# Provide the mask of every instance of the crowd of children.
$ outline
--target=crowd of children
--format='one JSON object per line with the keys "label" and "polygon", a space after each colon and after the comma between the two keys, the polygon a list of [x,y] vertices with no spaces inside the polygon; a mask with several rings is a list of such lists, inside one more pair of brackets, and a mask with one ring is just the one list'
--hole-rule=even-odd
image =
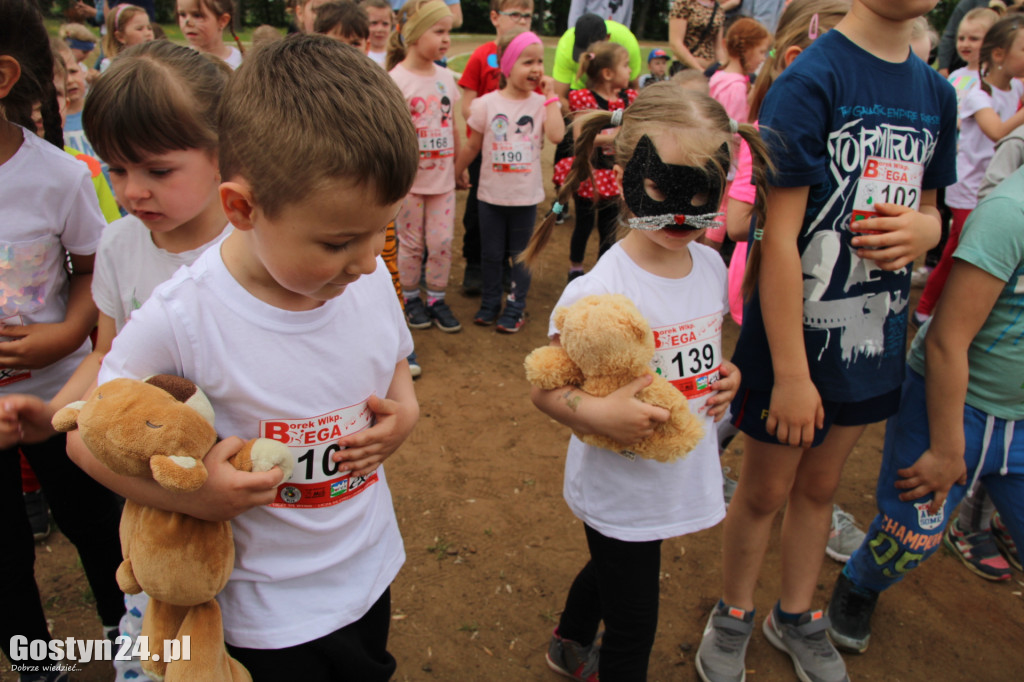
{"label": "crowd of children", "polygon": [[[792,0],[771,31],[749,17],[727,20],[717,57],[706,69],[671,69],[667,51],[654,47],[638,82],[629,49],[601,39],[578,50],[578,87],[563,100],[545,71],[543,40],[532,30],[533,0],[490,0],[496,38],[473,51],[458,79],[444,64],[460,15],[447,0],[410,0],[395,12],[389,0],[296,0],[294,37],[260,26],[247,52],[232,27],[233,0],[176,0],[184,45],[156,39],[148,10],[126,3],[108,9],[97,74],[83,63],[96,51],[90,30],[70,24],[52,41],[31,0],[0,0],[0,247],[3,254],[0,419],[4,555],[0,644],[8,655],[12,635],[50,639],[34,572],[33,507],[45,491],[54,520],[79,551],[105,637],[138,636],[148,599],[117,589],[119,496],[209,520],[232,520],[236,567],[220,598],[228,651],[258,679],[387,680],[397,668],[387,648],[391,584],[406,558],[383,463],[408,438],[420,414],[412,380],[421,374],[410,330],[462,330],[446,298],[453,269],[457,190],[466,190],[463,293],[481,296],[473,323],[516,334],[526,322],[532,267],[575,205],[563,307],[593,294],[624,294],[637,305],[658,337],[658,370],[683,392],[705,436],[686,459],[664,462],[591,446],[572,435],[565,457],[564,499],[583,524],[589,557],[571,584],[545,657],[552,671],[586,682],[646,679],[658,622],[662,541],[723,523],[720,598],[711,610],[693,663],[704,682],[743,682],[761,568],[776,517],[782,509],[780,594],[761,624],[766,641],[789,656],[800,680],[848,681],[840,651],[865,652],[878,597],[945,543],[975,574],[1002,581],[1022,565],[1014,538],[1023,540],[1024,414],[1021,296],[1024,286],[1024,14],[972,9],[958,26],[957,51],[967,64],[944,78],[927,64],[925,15],[936,0]],[[106,469],[75,433],[57,434],[49,424],[54,412],[116,377],[142,378],[159,372],[185,376],[204,387],[223,437],[206,456],[207,484],[184,496]],[[669,414],[636,398],[649,376],[599,399],[571,385],[530,392],[537,409],[580,434],[599,434],[627,446],[650,434]],[[879,512],[865,535],[833,502],[844,465],[868,424],[889,420],[876,494]],[[323,465],[298,468],[285,487],[279,471],[243,474],[227,463],[246,438],[302,431],[314,416],[344,423],[341,438],[308,431],[294,455]],[[916,311],[910,308],[911,266],[942,238],[941,189],[953,223]],[[568,140],[573,152],[554,164],[555,200],[538,224],[545,188],[542,148]],[[721,443],[738,430],[746,436],[739,484],[722,479]],[[846,562],[824,611],[813,603],[824,555]],[[727,314],[741,326],[731,361],[721,340]],[[116,663],[118,681],[145,678],[136,660]],[[265,391],[267,357],[290,368]],[[585,252],[597,227],[597,265],[585,272]],[[66,679],[53,670],[22,681]],[[561,344],[553,319],[547,327],[551,346]],[[907,357],[908,323],[920,326]]]}

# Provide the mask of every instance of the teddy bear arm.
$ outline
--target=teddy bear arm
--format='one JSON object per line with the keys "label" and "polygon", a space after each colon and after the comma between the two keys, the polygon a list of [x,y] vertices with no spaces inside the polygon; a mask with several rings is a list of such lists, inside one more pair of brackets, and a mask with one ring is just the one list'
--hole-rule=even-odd
{"label": "teddy bear arm", "polygon": [[228,460],[237,470],[249,472],[257,472],[268,471],[277,465],[283,473],[282,483],[290,478],[294,467],[294,459],[288,447],[279,441],[265,438],[256,438],[246,443],[238,453]]}
{"label": "teddy bear arm", "polygon": [[131,560],[126,557],[119,566],[116,572],[116,580],[121,591],[127,594],[140,594],[143,590],[136,579],[132,567]]}
{"label": "teddy bear arm", "polygon": [[75,401],[58,410],[51,419],[51,423],[55,430],[59,432],[68,432],[77,429],[77,419],[82,407],[85,405],[85,401]]}
{"label": "teddy bear arm", "polygon": [[547,346],[536,349],[529,354],[525,361],[527,380],[534,385],[545,390],[551,390],[567,385],[581,385],[584,378],[581,370],[562,347],[554,346]]}
{"label": "teddy bear arm", "polygon": [[177,456],[155,455],[150,460],[150,465],[154,480],[166,489],[175,491],[190,492],[198,489],[205,483],[208,473],[201,460],[186,456]]}

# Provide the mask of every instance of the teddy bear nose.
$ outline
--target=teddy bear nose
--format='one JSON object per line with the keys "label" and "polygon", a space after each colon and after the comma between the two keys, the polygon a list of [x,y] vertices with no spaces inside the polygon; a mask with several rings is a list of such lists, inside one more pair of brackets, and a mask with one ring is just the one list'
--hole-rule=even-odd
{"label": "teddy bear nose", "polygon": [[156,429],[164,427],[161,425],[154,424],[148,421],[146,421],[146,426],[150,428]]}

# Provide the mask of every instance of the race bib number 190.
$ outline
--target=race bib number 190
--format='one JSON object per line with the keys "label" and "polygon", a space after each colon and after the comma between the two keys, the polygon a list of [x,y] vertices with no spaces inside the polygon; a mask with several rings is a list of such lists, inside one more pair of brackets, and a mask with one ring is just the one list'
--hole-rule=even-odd
{"label": "race bib number 190", "polygon": [[532,166],[533,156],[533,144],[529,142],[496,142],[492,142],[492,171],[497,172],[529,172]]}
{"label": "race bib number 190", "polygon": [[871,156],[866,159],[864,170],[858,181],[853,207],[851,225],[855,225],[858,221],[873,217],[877,214],[875,206],[878,203],[893,203],[908,207],[916,211],[920,208],[921,190],[924,168],[923,164]]}
{"label": "race bib number 190", "polygon": [[365,402],[311,418],[266,420],[260,421],[260,436],[281,442],[288,446],[295,458],[295,468],[291,479],[279,485],[273,507],[312,508],[331,506],[357,495],[379,479],[376,471],[365,478],[339,472],[340,464],[331,457],[342,449],[337,443],[338,439],[365,429],[373,424],[374,414]]}
{"label": "race bib number 190", "polygon": [[704,416],[707,412],[707,400],[713,393],[711,386],[719,379],[722,356],[721,335],[724,315],[720,312],[677,325],[654,329],[655,345],[655,371],[669,381],[687,397],[692,413]]}

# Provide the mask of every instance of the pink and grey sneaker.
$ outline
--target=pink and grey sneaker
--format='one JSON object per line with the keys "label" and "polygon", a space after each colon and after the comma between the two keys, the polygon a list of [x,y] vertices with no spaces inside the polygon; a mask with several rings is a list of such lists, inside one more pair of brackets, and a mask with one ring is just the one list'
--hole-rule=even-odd
{"label": "pink and grey sneaker", "polygon": [[1024,571],[1024,566],[1021,561],[1017,546],[997,511],[993,516],[991,523],[991,533],[997,546],[1010,565],[1019,571]]}
{"label": "pink and grey sneaker", "polygon": [[1011,577],[1011,568],[1005,557],[1001,554],[991,533],[987,531],[969,533],[960,529],[959,519],[955,518],[948,526],[943,536],[943,544],[955,556],[961,560],[968,569],[980,577],[992,581],[1008,581]]}
{"label": "pink and grey sneaker", "polygon": [[556,629],[552,635],[546,657],[547,664],[554,671],[571,679],[583,682],[599,682],[598,672],[599,654],[599,646],[596,642],[586,647],[577,642],[560,637]]}

